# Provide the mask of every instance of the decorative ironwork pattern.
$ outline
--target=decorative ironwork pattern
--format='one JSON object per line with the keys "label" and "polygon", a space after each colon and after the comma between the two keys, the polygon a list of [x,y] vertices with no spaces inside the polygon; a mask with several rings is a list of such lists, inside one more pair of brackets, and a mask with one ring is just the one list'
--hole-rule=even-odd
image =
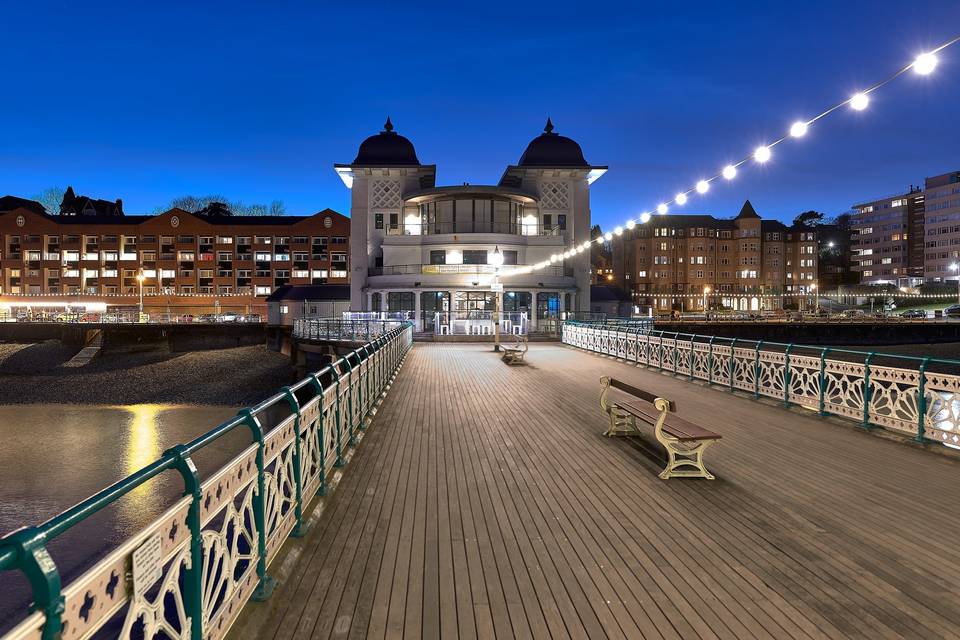
{"label": "decorative ironwork pattern", "polygon": [[[563,342],[572,346],[613,356],[627,361],[738,390],[818,410],[821,415],[835,414],[855,420],[867,427],[879,427],[911,435],[921,441],[933,441],[960,448],[960,375],[927,372],[926,367],[932,362],[960,365],[956,362],[926,358],[901,358],[919,365],[916,369],[870,364],[875,356],[895,358],[884,354],[864,353],[864,361],[860,363],[826,357],[830,349],[792,345],[766,345],[784,348],[780,350],[765,349],[764,343],[724,338],[636,330],[627,325],[569,322],[563,324]],[[811,351],[820,351],[820,357],[809,355]]]}
{"label": "decorative ironwork pattern", "polygon": [[[37,611],[27,616],[6,638],[88,638],[108,625],[120,638],[155,639],[223,638],[248,600],[269,598],[274,582],[266,570],[287,538],[304,530],[303,512],[315,495],[323,495],[332,469],[343,464],[345,453],[388,388],[412,343],[412,324],[404,321],[377,334],[374,340],[189,443],[169,449],[161,459],[38,527],[24,528],[0,539],[0,570],[19,570],[29,576]],[[178,470],[185,483],[184,496],[148,526],[138,532],[61,591],[56,565],[44,547],[50,540],[161,473]],[[202,483],[190,456],[228,432],[247,429],[253,442]],[[160,578],[136,589],[131,576],[132,557],[147,544],[159,549]]]}

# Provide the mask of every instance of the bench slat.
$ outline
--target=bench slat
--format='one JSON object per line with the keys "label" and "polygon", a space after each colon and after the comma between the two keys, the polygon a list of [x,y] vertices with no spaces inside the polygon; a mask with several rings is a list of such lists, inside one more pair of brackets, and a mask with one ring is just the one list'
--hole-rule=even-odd
{"label": "bench slat", "polygon": [[[668,415],[663,426],[663,430],[679,440],[698,440],[719,439],[723,436],[674,415]],[[645,407],[636,403],[626,402],[615,402],[614,405],[648,421],[654,424],[659,418],[659,412],[652,408]]]}

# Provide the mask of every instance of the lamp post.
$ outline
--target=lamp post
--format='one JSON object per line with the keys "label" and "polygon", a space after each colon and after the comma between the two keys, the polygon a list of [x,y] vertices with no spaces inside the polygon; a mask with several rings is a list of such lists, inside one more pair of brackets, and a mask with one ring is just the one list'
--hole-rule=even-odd
{"label": "lamp post", "polygon": [[711,291],[710,286],[704,285],[703,290],[703,309],[706,318],[709,314],[708,301],[708,295]]}
{"label": "lamp post", "polygon": [[146,278],[142,268],[140,268],[136,275],[136,279],[138,283],[139,287],[139,304],[138,306],[140,317],[138,317],[138,322],[140,321],[144,310],[143,303],[143,284]]}
{"label": "lamp post", "polygon": [[488,256],[488,261],[494,268],[494,275],[493,284],[491,288],[494,294],[494,335],[495,339],[494,346],[494,352],[500,352],[500,344],[499,299],[501,287],[499,280],[499,270],[504,261],[504,257],[498,246],[496,246],[494,252]]}
{"label": "lamp post", "polygon": [[817,285],[818,284],[814,283],[810,285],[810,289],[813,294],[814,298],[815,314],[819,314],[819,296],[817,292]]}

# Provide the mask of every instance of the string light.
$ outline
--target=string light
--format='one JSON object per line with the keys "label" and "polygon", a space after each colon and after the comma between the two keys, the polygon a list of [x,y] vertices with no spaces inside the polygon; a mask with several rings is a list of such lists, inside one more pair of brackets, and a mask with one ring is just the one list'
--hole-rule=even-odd
{"label": "string light", "polygon": [[850,107],[855,110],[860,111],[865,110],[869,104],[869,98],[866,93],[860,92],[851,97],[849,101]]}
{"label": "string light", "polygon": [[938,63],[937,57],[932,53],[923,53],[916,58],[912,66],[915,72],[921,75],[929,75],[936,67]]}
{"label": "string light", "polygon": [[[842,101],[828,108],[809,120],[794,122],[786,134],[768,144],[756,148],[751,156],[723,167],[720,173],[711,177],[699,180],[693,188],[680,191],[674,200],[679,206],[687,202],[687,194],[695,189],[701,195],[709,191],[709,183],[721,177],[728,181],[732,180],[737,176],[739,167],[752,159],[759,163],[766,163],[772,155],[771,148],[792,137],[797,138],[803,137],[808,131],[810,126],[846,105],[857,111],[865,110],[870,102],[869,94],[883,87],[911,69],[919,75],[926,76],[934,71],[939,61],[936,54],[960,41],[960,34],[929,51],[920,54],[911,62],[905,65],[886,78]],[[668,212],[668,205],[662,202],[656,208],[657,214],[664,215]],[[646,224],[652,217],[647,211],[639,215],[639,223]],[[604,238],[609,242],[614,236],[609,232],[595,240],[601,243]]]}

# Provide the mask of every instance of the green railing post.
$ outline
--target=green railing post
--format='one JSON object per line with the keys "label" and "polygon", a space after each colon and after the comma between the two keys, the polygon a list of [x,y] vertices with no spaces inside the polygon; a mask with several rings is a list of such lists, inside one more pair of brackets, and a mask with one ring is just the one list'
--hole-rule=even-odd
{"label": "green railing post", "polygon": [[257,445],[256,463],[257,469],[257,491],[253,497],[253,507],[258,539],[257,544],[258,548],[257,571],[259,582],[252,596],[253,601],[265,601],[270,597],[276,585],[276,581],[266,573],[266,534],[265,498],[264,443],[264,437],[262,428],[258,419],[250,409],[243,409],[239,413],[244,419],[251,432],[253,438]]}
{"label": "green railing post", "polygon": [[789,408],[790,404],[789,400],[790,390],[791,375],[790,364],[790,351],[794,345],[791,343],[786,346],[784,354],[785,358],[783,379],[784,389],[784,406]]}
{"label": "green railing post", "polygon": [[675,333],[673,349],[673,372],[675,376],[677,373],[678,367],[679,347],[678,349],[679,336],[679,332]]}
{"label": "green railing post", "polygon": [[693,334],[690,340],[689,371],[689,379],[691,382],[694,378],[694,346],[697,335]]}
{"label": "green railing post", "polygon": [[707,384],[712,385],[713,383],[713,340],[715,336],[710,336],[710,341],[707,345]]}
{"label": "green railing post", "polygon": [[3,539],[1,549],[12,549],[16,555],[14,566],[20,569],[26,576],[30,584],[33,598],[31,611],[42,611],[45,617],[41,636],[43,640],[60,640],[62,629],[62,615],[65,609],[65,602],[61,590],[61,579],[55,564],[45,546],[46,536],[38,527],[23,528],[8,535]]}
{"label": "green railing post", "polygon": [[303,518],[302,478],[302,463],[300,411],[300,403],[289,387],[285,386],[280,390],[284,393],[291,410],[294,414],[294,441],[293,458],[295,489],[295,501],[294,505],[296,524],[291,534],[294,537],[302,537],[306,532],[307,528],[304,523]]}
{"label": "green railing post", "polygon": [[342,452],[341,427],[341,405],[340,382],[340,375],[336,363],[332,363],[330,367],[330,372],[335,385],[335,392],[336,401],[335,414],[336,436],[336,460],[334,466],[339,468],[343,466]]}
{"label": "green railing post", "polygon": [[820,363],[819,390],[819,412],[822,417],[828,415],[825,408],[826,404],[826,354],[832,349],[828,348],[824,348],[821,352]]}
{"label": "green railing post", "polygon": [[930,358],[924,358],[919,366],[918,399],[918,413],[917,434],[914,441],[921,443],[925,443],[929,441],[925,436],[925,430],[927,406],[926,389],[926,376],[925,372]]}
{"label": "green railing post", "polygon": [[350,360],[352,356],[358,356],[355,350],[347,354],[344,359],[348,368],[349,383],[347,392],[348,396],[348,408],[350,418],[348,424],[349,434],[348,443],[350,447],[356,445],[355,434],[355,423],[357,416],[357,411],[354,405],[354,397],[357,386],[355,378],[354,367]]}
{"label": "green railing post", "polygon": [[764,341],[761,340],[756,343],[755,352],[754,370],[755,380],[755,398],[760,398],[759,388],[760,390],[760,350]]}
{"label": "green railing post", "polygon": [[663,368],[663,333],[664,332],[660,331],[658,347],[658,367],[662,372]]}
{"label": "green railing post", "polygon": [[204,628],[203,593],[203,550],[201,512],[202,489],[197,469],[185,447],[182,443],[164,452],[163,457],[170,456],[176,460],[175,467],[184,482],[184,496],[191,496],[186,522],[190,531],[190,568],[185,571],[183,591],[183,604],[185,612],[191,621],[191,637],[203,638]]}
{"label": "green railing post", "polygon": [[737,339],[733,338],[731,342],[730,350],[730,357],[728,369],[729,371],[729,388],[730,392],[734,392],[734,387],[735,365],[735,350]]}
{"label": "green railing post", "polygon": [[326,493],[325,443],[325,428],[324,391],[322,384],[319,379],[318,373],[315,373],[310,376],[310,383],[318,397],[318,402],[319,406],[318,417],[319,422],[317,431],[318,439],[320,486],[318,490],[318,494],[323,497]]}
{"label": "green railing post", "polygon": [[[361,390],[366,402],[362,404],[364,417],[367,416],[372,408],[371,383],[372,372],[371,373],[373,346],[368,343],[362,347],[364,353],[364,357],[363,361],[364,365],[362,377],[366,388]],[[365,428],[363,422],[361,422],[361,429]]]}
{"label": "green railing post", "polygon": [[870,363],[876,352],[869,352],[864,361],[865,366],[863,383],[863,403],[864,401],[863,411],[862,428],[867,429],[872,428],[869,418],[869,414],[871,401],[872,391],[870,380]]}

